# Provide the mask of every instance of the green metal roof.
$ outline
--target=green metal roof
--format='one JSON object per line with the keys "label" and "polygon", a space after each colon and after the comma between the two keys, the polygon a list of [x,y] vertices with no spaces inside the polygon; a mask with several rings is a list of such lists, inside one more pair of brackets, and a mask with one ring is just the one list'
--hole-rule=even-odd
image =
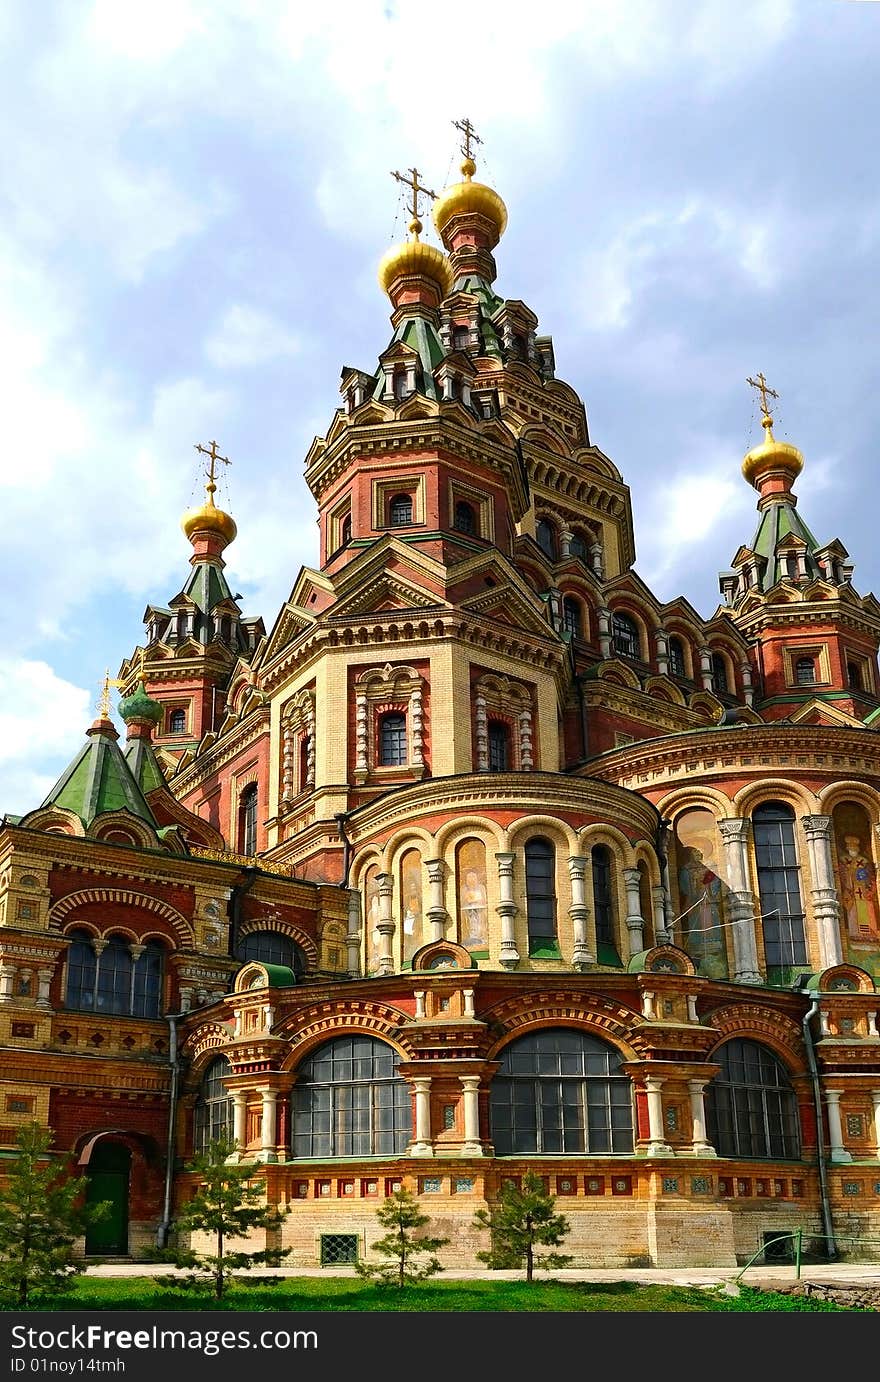
{"label": "green metal roof", "polygon": [[778,544],[788,536],[795,536],[806,544],[806,562],[808,574],[813,577],[821,576],[822,572],[815,559],[819,544],[811,531],[800,517],[794,505],[784,500],[769,505],[762,514],[752,547],[756,554],[767,559],[762,581],[762,590],[769,590],[781,579],[787,575],[784,559],[778,552]]}
{"label": "green metal roof", "polygon": [[127,809],[155,829],[157,824],[143,793],[118,745],[116,732],[111,722],[99,720],[89,729],[87,742],[44,799],[42,808],[54,806],[71,811],[79,817],[87,829],[101,813]]}
{"label": "green metal roof", "polygon": [[145,738],[136,738],[128,743],[124,752],[124,758],[136,783],[145,797],[154,790],[167,787],[166,779],[151,742]]}

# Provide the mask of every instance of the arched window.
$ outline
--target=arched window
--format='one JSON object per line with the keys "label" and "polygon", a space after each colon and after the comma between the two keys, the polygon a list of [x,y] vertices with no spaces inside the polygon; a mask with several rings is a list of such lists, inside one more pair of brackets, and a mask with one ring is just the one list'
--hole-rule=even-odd
{"label": "arched window", "polygon": [[296,1158],[399,1155],[405,1151],[411,1136],[411,1102],[408,1084],[398,1073],[399,1056],[391,1046],[367,1036],[340,1036],[325,1043],[300,1067],[292,1095],[292,1155]]}
{"label": "arched window", "polygon": [[810,685],[816,682],[816,665],[814,657],[806,656],[797,659],[795,666],[795,677],[797,685]]}
{"label": "arched window", "polygon": [[583,638],[583,625],[581,604],[575,599],[567,596],[563,601],[563,629],[570,634],[572,638],[579,639]]}
{"label": "arched window", "polygon": [[257,838],[257,823],[258,787],[256,783],[251,783],[242,790],[239,802],[239,818],[238,827],[239,849],[241,853],[250,856],[256,854]]}
{"label": "arched window", "polygon": [[389,506],[389,518],[391,526],[403,526],[410,525],[413,520],[413,502],[411,496],[404,494],[397,494],[391,500]]}
{"label": "arched window", "polygon": [[684,646],[680,638],[674,636],[669,639],[668,647],[669,651],[669,671],[673,676],[686,677],[686,668]]}
{"label": "arched window", "polygon": [[730,691],[728,680],[727,665],[722,655],[714,651],[711,655],[711,683],[713,692],[724,694]]}
{"label": "arched window", "polygon": [[555,859],[555,849],[550,841],[542,837],[537,837],[528,841],[525,847],[527,922],[530,954],[549,948],[555,948],[556,930]]}
{"label": "arched window", "polygon": [[508,725],[503,722],[493,720],[488,722],[488,765],[490,771],[507,771],[510,767],[510,730]]}
{"label": "arched window", "polygon": [[554,562],[557,558],[558,547],[556,531],[552,523],[545,519],[540,519],[536,527],[536,540],[542,551]]}
{"label": "arched window", "polygon": [[231,1074],[231,1065],[226,1057],[219,1056],[209,1064],[203,1076],[195,1106],[194,1135],[195,1152],[203,1152],[207,1150],[211,1142],[223,1137],[231,1137],[233,1129],[232,1102],[224,1080]]}
{"label": "arched window", "polygon": [[395,766],[404,765],[407,761],[406,718],[401,712],[392,712],[381,715],[379,725],[379,766]]}
{"label": "arched window", "polygon": [[477,535],[477,523],[475,511],[472,505],[464,501],[457,501],[455,505],[454,518],[454,528],[458,531],[470,535]]}
{"label": "arched window", "polygon": [[168,723],[168,732],[172,734],[180,734],[186,732],[186,712],[182,709],[175,709],[170,712]]}
{"label": "arched window", "polygon": [[781,802],[766,802],[757,807],[752,816],[755,851],[766,963],[769,969],[808,963],[804,931],[804,920],[795,837],[794,813],[790,807]]}
{"label": "arched window", "polygon": [[106,1014],[155,1018],[161,1016],[165,950],[161,943],[150,940],[137,946],[134,954],[129,938],[119,935],[111,935],[102,947],[96,948],[90,935],[84,931],[75,931],[67,960],[66,1006],[71,1009]]}
{"label": "arched window", "polygon": [[491,1138],[497,1155],[538,1154],[604,1154],[631,1155],[633,1150],[632,1081],[620,1070],[621,1058],[617,1051],[602,1040],[573,1029],[549,1029],[519,1038],[503,1049],[499,1070],[492,1081],[490,1095]]}
{"label": "arched window", "polygon": [[616,948],[614,894],[612,879],[611,851],[604,845],[595,845],[592,850],[591,866],[593,890],[593,903],[598,953],[597,958],[604,963],[619,963],[619,956]]}
{"label": "arched window", "polygon": [[294,940],[282,933],[269,930],[251,931],[240,940],[236,948],[237,957],[243,962],[256,961],[267,964],[285,966],[299,976],[306,971],[306,961],[304,951]]}
{"label": "arched window", "polygon": [[578,532],[573,532],[570,539],[569,546],[569,552],[571,556],[586,561],[588,556],[588,550],[587,543],[583,535]]}
{"label": "arched window", "polygon": [[612,619],[612,637],[614,651],[624,657],[638,660],[640,656],[640,642],[638,626],[632,617],[624,613],[614,613]]}
{"label": "arched window", "polygon": [[467,326],[457,325],[453,327],[452,336],[452,346],[454,351],[465,351],[468,349],[470,333]]}
{"label": "arched window", "polygon": [[784,1067],[770,1050],[755,1041],[736,1038],[725,1043],[713,1053],[712,1060],[722,1068],[707,1087],[707,1134],[720,1157],[799,1160],[801,1154],[798,1116],[796,1096]]}

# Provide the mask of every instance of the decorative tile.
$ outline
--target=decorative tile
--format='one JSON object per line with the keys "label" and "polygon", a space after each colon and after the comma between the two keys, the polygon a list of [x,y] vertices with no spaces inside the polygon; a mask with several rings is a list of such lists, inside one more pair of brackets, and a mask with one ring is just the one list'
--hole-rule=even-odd
{"label": "decorative tile", "polygon": [[664,1193],[678,1193],[679,1182],[677,1177],[664,1177],[662,1184]]}
{"label": "decorative tile", "polygon": [[438,1193],[442,1193],[442,1179],[439,1177],[424,1177],[421,1182],[421,1192],[427,1194]]}
{"label": "decorative tile", "polygon": [[856,1114],[847,1114],[846,1119],[846,1123],[847,1135],[852,1138],[858,1139],[862,1138],[864,1131],[864,1124],[862,1115]]}
{"label": "decorative tile", "polygon": [[474,1191],[474,1182],[473,1178],[467,1177],[459,1177],[454,1179],[454,1189],[455,1193],[469,1193]]}
{"label": "decorative tile", "polygon": [[443,1125],[443,1130],[453,1130],[455,1126],[455,1104],[445,1104],[442,1109]]}
{"label": "decorative tile", "polygon": [[859,1181],[845,1181],[843,1184],[843,1192],[845,1196],[858,1196],[862,1190],[862,1183]]}
{"label": "decorative tile", "polygon": [[678,1107],[674,1105],[670,1105],[665,1110],[665,1122],[666,1130],[670,1132],[674,1132],[678,1131],[679,1125],[679,1112]]}
{"label": "decorative tile", "polygon": [[585,1185],[587,1195],[600,1195],[604,1194],[605,1184],[603,1177],[587,1177]]}
{"label": "decorative tile", "polygon": [[691,1178],[691,1193],[709,1193],[712,1189],[712,1182],[711,1178],[703,1176],[696,1176]]}

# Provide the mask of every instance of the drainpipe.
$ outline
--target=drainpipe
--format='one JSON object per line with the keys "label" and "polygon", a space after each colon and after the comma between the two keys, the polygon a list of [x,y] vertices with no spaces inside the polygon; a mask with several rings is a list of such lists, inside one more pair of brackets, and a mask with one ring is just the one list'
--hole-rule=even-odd
{"label": "drainpipe", "polygon": [[836,1260],[838,1253],[834,1233],[828,1188],[823,1123],[823,1112],[820,1083],[810,1023],[819,1010],[818,999],[813,996],[811,1006],[802,1019],[803,1037],[806,1049],[811,1080],[816,1120],[817,1140],[817,1158],[820,1186],[821,1212],[827,1247],[828,1260]]}
{"label": "drainpipe", "polygon": [[582,675],[576,673],[575,678],[579,701],[580,712],[582,747],[582,755],[585,760],[589,757],[589,736],[587,712],[584,693]]}
{"label": "drainpipe", "polygon": [[242,878],[232,886],[230,897],[227,906],[227,913],[229,921],[228,950],[229,956],[235,958],[241,912],[241,900],[253,886],[256,880],[258,870],[256,866],[244,866]]}
{"label": "drainpipe", "polygon": [[348,883],[352,853],[352,843],[346,832],[346,825],[350,812],[335,813],[334,819],[337,823],[339,836],[343,842],[342,876],[340,880],[339,886],[348,887]]}
{"label": "drainpipe", "polygon": [[171,1207],[176,1136],[177,1106],[180,1068],[178,1057],[177,1019],[180,1014],[167,1014],[166,1019],[169,1025],[169,1051],[170,1085],[166,1151],[166,1163],[163,1208],[162,1217],[157,1233],[157,1245],[161,1250],[167,1246],[171,1217]]}

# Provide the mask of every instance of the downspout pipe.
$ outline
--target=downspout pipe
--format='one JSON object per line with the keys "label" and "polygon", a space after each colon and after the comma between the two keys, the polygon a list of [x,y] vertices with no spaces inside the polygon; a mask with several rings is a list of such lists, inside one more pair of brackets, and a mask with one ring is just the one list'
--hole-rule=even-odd
{"label": "downspout pipe", "polygon": [[821,1089],[813,1039],[809,1024],[819,1011],[819,1000],[813,995],[811,1006],[802,1018],[802,1028],[811,1080],[815,1112],[817,1144],[817,1159],[820,1187],[821,1212],[828,1260],[837,1260],[838,1252],[834,1232],[828,1187]]}
{"label": "downspout pipe", "polygon": [[241,901],[254,885],[259,869],[255,866],[245,866],[241,878],[232,887],[227,907],[227,913],[229,921],[228,944],[228,955],[235,958],[241,917]]}
{"label": "downspout pipe", "polygon": [[169,1026],[169,1057],[170,1077],[169,1108],[167,1128],[165,1180],[162,1218],[157,1231],[157,1246],[161,1249],[167,1248],[171,1219],[171,1211],[173,1180],[176,1144],[177,1110],[180,1070],[178,1055],[178,1036],[177,1021],[180,1014],[167,1014],[166,1019]]}
{"label": "downspout pipe", "polygon": [[339,835],[343,843],[342,876],[338,885],[347,888],[352,856],[352,843],[346,832],[346,825],[350,813],[345,812],[335,814]]}

